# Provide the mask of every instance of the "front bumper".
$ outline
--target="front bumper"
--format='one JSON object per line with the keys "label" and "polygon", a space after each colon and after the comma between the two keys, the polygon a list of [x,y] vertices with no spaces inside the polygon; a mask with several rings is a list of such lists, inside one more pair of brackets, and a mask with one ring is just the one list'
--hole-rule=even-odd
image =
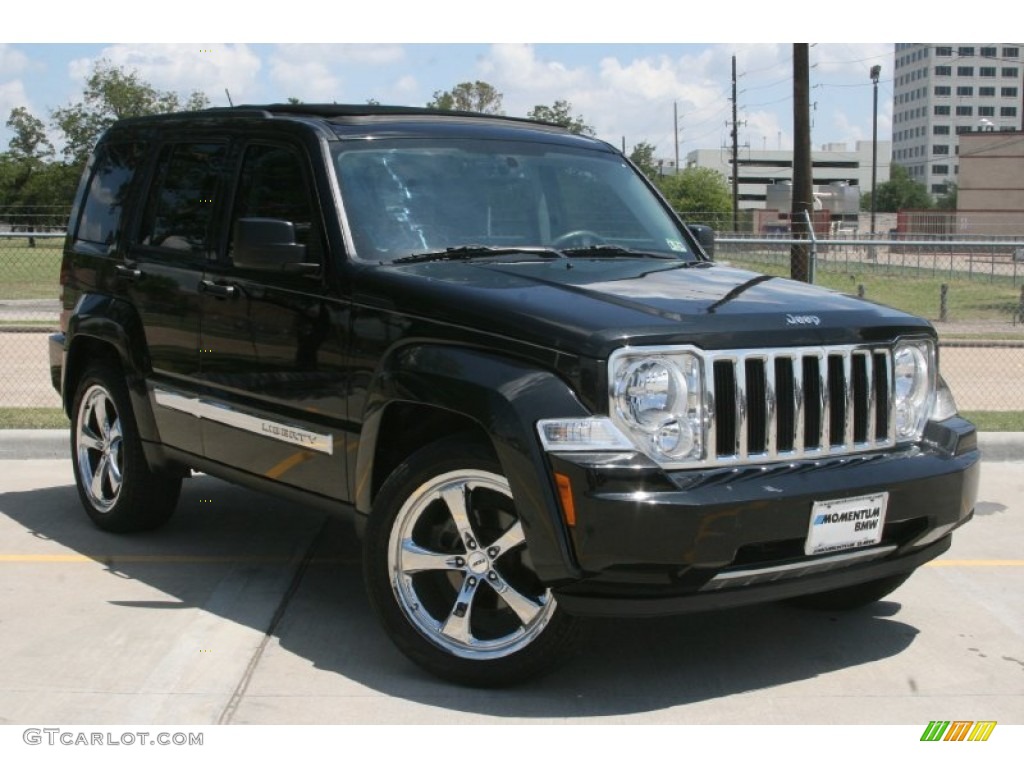
{"label": "front bumper", "polygon": [[49,335],[47,345],[51,383],[54,388],[59,394],[63,394],[62,389],[62,378],[65,359],[65,335],[61,333]]}
{"label": "front bumper", "polygon": [[[977,493],[980,460],[974,426],[958,417],[930,427],[922,444],[873,454],[707,471],[666,472],[636,454],[550,454],[551,470],[570,478],[577,520],[568,535],[583,578],[554,589],[560,604],[570,613],[594,615],[659,615],[764,602],[857,584],[912,570],[948,549],[951,531],[971,518]],[[875,546],[810,557],[803,554],[814,503],[885,491],[890,495],[881,542]]]}

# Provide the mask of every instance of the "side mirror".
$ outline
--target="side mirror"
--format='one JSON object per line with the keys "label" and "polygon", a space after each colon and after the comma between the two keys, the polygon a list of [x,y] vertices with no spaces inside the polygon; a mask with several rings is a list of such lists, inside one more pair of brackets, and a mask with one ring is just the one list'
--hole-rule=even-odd
{"label": "side mirror", "polygon": [[261,218],[243,218],[236,222],[233,234],[233,246],[231,256],[234,265],[243,269],[277,272],[302,273],[311,273],[319,270],[320,264],[306,262],[306,246],[297,241],[294,223],[284,220]]}
{"label": "side mirror", "polygon": [[707,225],[687,224],[688,229],[698,242],[710,260],[714,260],[715,240],[715,232],[713,228]]}

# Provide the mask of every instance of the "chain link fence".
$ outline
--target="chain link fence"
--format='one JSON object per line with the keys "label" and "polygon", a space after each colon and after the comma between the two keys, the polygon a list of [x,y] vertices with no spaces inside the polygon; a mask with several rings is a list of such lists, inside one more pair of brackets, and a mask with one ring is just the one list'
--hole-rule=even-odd
{"label": "chain link fence", "polygon": [[[721,232],[715,242],[717,262],[788,277],[795,241],[808,248],[811,282],[911,312],[931,320],[940,336],[941,371],[953,390],[961,410],[1024,414],[1024,235],[951,234],[949,226],[938,232],[932,217],[911,218],[890,216],[881,224],[900,223],[882,237],[838,229],[833,222],[815,220],[810,240],[792,241],[787,224],[758,232]],[[919,230],[907,227],[907,220],[924,222]],[[698,222],[702,217],[690,215],[687,219]],[[948,224],[952,219],[945,215],[941,220]],[[1024,422],[1022,415],[1014,423]]]}
{"label": "chain link fence", "polygon": [[[869,239],[866,235],[838,237],[828,231],[811,242],[814,283],[914,312],[931,320],[940,334],[941,366],[962,410],[1024,413],[1024,237],[921,235]],[[59,408],[60,402],[49,381],[47,336],[59,327],[59,275],[63,234],[56,223],[66,221],[67,211],[37,211],[34,218],[23,210],[14,216],[0,208],[0,356],[0,408]],[[792,241],[785,232],[767,236],[721,231],[716,242],[716,261],[782,276],[788,276]],[[701,216],[687,215],[688,220],[699,223]]]}

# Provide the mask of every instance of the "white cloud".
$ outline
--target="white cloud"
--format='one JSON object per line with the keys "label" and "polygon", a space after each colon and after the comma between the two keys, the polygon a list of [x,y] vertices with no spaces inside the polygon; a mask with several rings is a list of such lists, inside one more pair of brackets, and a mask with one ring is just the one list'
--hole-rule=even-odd
{"label": "white cloud", "polygon": [[5,44],[0,44],[0,77],[4,76],[20,74],[26,71],[30,65],[30,60],[25,54],[13,46]]}
{"label": "white cloud", "polygon": [[323,44],[304,45],[292,44],[277,45],[269,58],[269,77],[278,91],[271,96],[271,100],[282,101],[287,97],[294,96],[308,102],[344,100],[344,88],[353,78],[345,76],[362,68],[384,67],[402,62],[405,50],[398,45],[342,44],[335,45]]}
{"label": "white cloud", "polygon": [[[137,71],[141,78],[156,88],[186,94],[196,90],[206,92],[214,105],[224,103],[224,89],[229,89],[236,103],[249,99],[255,89],[256,77],[261,65],[259,58],[247,44],[119,44],[104,48],[97,58],[106,58],[115,65]],[[93,69],[95,59],[78,59],[69,63],[69,75],[78,82],[84,81]]]}
{"label": "white cloud", "polygon": [[539,59],[535,46],[523,44],[499,44],[491,47],[489,54],[481,63],[482,76],[491,77],[513,92],[526,89],[536,93],[545,94],[563,91],[580,85],[587,79],[587,74],[583,68],[571,68],[558,61]]}
{"label": "white cloud", "polygon": [[0,125],[6,123],[7,118],[12,110],[17,107],[28,107],[32,112],[24,83],[20,80],[15,79],[3,82],[0,82]]}

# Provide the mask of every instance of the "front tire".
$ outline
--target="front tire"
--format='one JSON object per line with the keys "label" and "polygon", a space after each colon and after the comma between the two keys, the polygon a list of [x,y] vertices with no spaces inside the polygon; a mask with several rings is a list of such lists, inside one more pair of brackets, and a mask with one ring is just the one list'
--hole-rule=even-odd
{"label": "front tire", "polygon": [[522,526],[506,479],[485,445],[463,439],[443,440],[416,452],[389,477],[375,501],[364,539],[364,570],[371,603],[393,642],[406,656],[435,675],[465,685],[494,687],[511,684],[539,675],[557,661],[568,648],[575,633],[575,620],[562,612],[550,590],[542,584],[533,570]]}
{"label": "front tire", "polygon": [[145,459],[127,389],[120,371],[109,364],[95,363],[87,369],[78,384],[71,414],[71,447],[77,490],[84,508],[95,525],[110,532],[130,532],[154,529],[164,523],[174,512],[180,492],[181,478],[152,471]]}

